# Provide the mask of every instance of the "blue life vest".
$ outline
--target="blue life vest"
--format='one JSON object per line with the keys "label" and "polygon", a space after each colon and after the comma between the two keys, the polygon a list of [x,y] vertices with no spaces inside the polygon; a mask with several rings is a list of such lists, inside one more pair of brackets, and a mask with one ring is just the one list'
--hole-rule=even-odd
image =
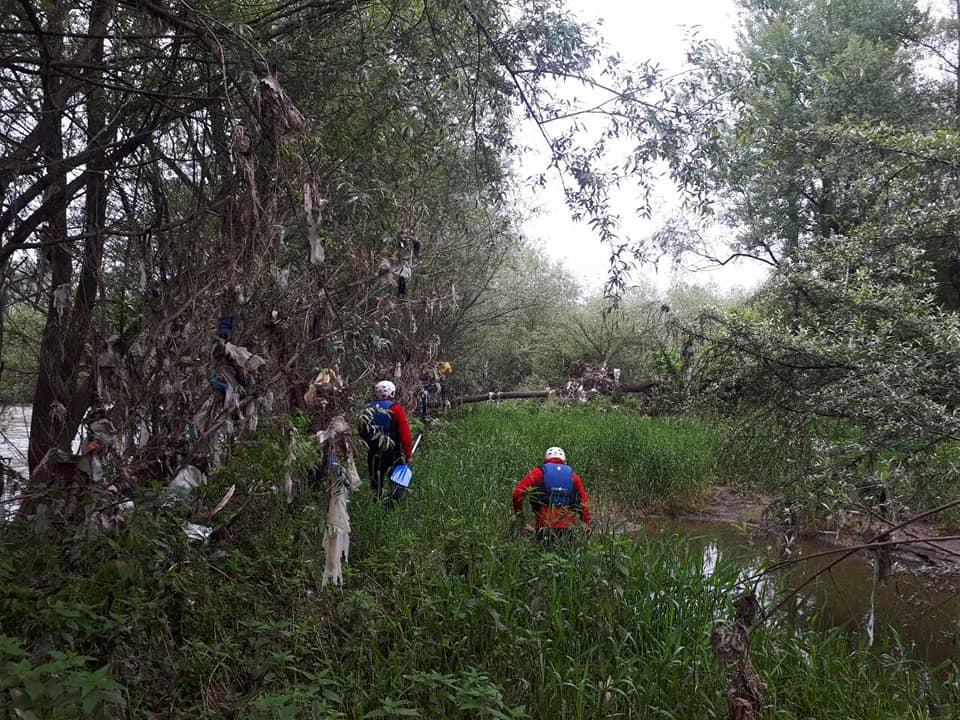
{"label": "blue life vest", "polygon": [[542,486],[543,490],[542,503],[555,506],[572,507],[579,504],[579,494],[574,487],[572,467],[564,464],[546,463],[541,466],[543,474],[543,481]]}
{"label": "blue life vest", "polygon": [[390,438],[395,441],[399,441],[399,437],[394,416],[391,410],[396,402],[389,400],[378,400],[368,404],[367,408],[372,408],[372,416],[368,426],[370,435],[367,439],[371,439],[379,434]]}

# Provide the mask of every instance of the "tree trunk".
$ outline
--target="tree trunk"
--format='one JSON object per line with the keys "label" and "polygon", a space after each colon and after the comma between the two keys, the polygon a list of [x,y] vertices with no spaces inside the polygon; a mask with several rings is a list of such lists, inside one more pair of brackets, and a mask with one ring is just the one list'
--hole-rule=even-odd
{"label": "tree trunk", "polygon": [[[107,203],[107,165],[105,147],[111,142],[104,134],[106,126],[104,90],[96,86],[99,73],[92,70],[89,79],[93,85],[86,96],[87,150],[93,151],[84,174],[84,197],[83,247],[78,284],[72,303],[69,299],[73,273],[73,260],[67,240],[67,218],[69,198],[65,191],[67,175],[61,170],[64,151],[60,122],[61,110],[54,101],[58,79],[48,63],[44,68],[44,138],[43,147],[51,181],[49,192],[60,197],[52,216],[48,219],[47,239],[56,243],[43,250],[50,264],[51,280],[48,289],[47,316],[41,342],[39,375],[34,397],[28,457],[31,476],[47,453],[54,448],[68,449],[92,398],[94,367],[82,378],[87,355],[89,329],[99,286],[104,242],[103,232]],[[90,35],[105,36],[113,1],[100,0],[91,7]],[[104,44],[102,39],[93,42],[91,63],[94,68],[103,63]],[[57,5],[50,12],[51,30],[54,34],[64,29],[64,20]],[[51,34],[55,42],[62,50],[62,39]],[[42,484],[51,478],[37,477]]]}
{"label": "tree trunk", "polygon": [[45,242],[53,243],[39,250],[50,269],[50,282],[47,292],[47,316],[42,336],[38,380],[34,395],[28,454],[28,464],[31,475],[49,450],[57,445],[57,440],[63,431],[64,418],[57,405],[64,393],[60,376],[60,363],[63,353],[62,342],[64,335],[66,309],[58,300],[57,289],[70,284],[72,273],[72,263],[66,243],[67,229],[67,215],[66,174],[63,169],[64,150],[60,119],[62,108],[57,106],[57,90],[61,80],[52,65],[62,54],[63,44],[64,14],[58,2],[49,5],[49,34],[44,45],[44,62],[41,67],[42,115],[38,122],[41,138],[40,142],[49,180],[43,199],[59,198],[47,218],[46,227],[41,236]]}

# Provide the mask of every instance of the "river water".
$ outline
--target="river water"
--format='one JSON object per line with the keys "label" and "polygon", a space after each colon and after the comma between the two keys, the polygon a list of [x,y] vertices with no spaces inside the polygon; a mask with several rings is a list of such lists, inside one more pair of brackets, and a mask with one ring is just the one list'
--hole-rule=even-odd
{"label": "river water", "polygon": [[[873,564],[859,553],[845,560],[812,582],[771,619],[791,622],[801,628],[847,628],[852,641],[871,642],[877,648],[892,638],[891,629],[911,652],[934,663],[955,658],[960,647],[960,575],[932,569],[898,567],[884,580],[874,583]],[[777,539],[770,536],[749,536],[733,525],[698,521],[656,521],[644,525],[646,535],[678,534],[689,539],[702,553],[704,574],[712,574],[719,561],[725,557],[743,568],[742,577],[751,576],[759,568],[780,558]],[[812,559],[798,564],[778,575],[779,582],[758,590],[760,603],[770,609],[787,593],[835,559],[835,555]],[[813,539],[794,541],[792,548],[793,557],[836,549],[835,545]]]}
{"label": "river water", "polygon": [[[24,478],[28,476],[27,454],[29,433],[31,419],[31,408],[28,404],[24,406],[8,406],[0,409],[0,460]],[[0,522],[16,511],[17,503],[9,503],[9,498],[17,492],[17,488],[4,485],[0,494]]]}
{"label": "river water", "polygon": [[0,459],[25,478],[27,474],[27,455],[29,432],[31,420],[31,405],[0,407]]}
{"label": "river water", "polygon": [[9,463],[13,469],[26,476],[27,466],[27,449],[31,419],[31,408],[28,404],[21,406],[10,406],[0,409],[0,458]]}
{"label": "river water", "polygon": [[[0,459],[8,463],[13,469],[24,477],[28,474],[27,454],[32,413],[32,408],[29,404],[0,407]],[[79,431],[73,442],[73,452],[79,452]]]}

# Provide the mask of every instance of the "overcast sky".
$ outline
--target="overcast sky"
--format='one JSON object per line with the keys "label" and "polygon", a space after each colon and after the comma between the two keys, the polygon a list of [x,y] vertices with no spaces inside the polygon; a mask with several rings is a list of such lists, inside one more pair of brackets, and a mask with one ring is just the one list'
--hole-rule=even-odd
{"label": "overcast sky", "polygon": [[[638,0],[568,0],[569,6],[583,21],[600,26],[600,32],[612,50],[619,52],[628,64],[648,59],[659,62],[668,74],[683,69],[686,45],[685,37],[691,26],[698,26],[699,34],[731,47],[736,38],[737,10],[733,0],[673,0],[655,3]],[[543,191],[530,182],[522,192],[524,204],[540,209],[523,226],[526,235],[539,244],[551,258],[560,262],[579,277],[586,288],[601,288],[607,274],[609,251],[586,226],[572,221],[566,208],[558,179],[553,175]],[[725,289],[756,286],[765,275],[764,265],[745,261],[712,271],[684,272],[678,279],[665,264],[659,268],[646,268],[641,274],[663,290],[677,279],[704,285],[713,284]],[[534,150],[523,157],[520,163],[520,174],[534,176],[543,170],[548,156],[544,151],[544,143],[531,121],[525,121],[521,136]],[[638,203],[626,192],[621,194],[617,208],[622,218],[622,234],[632,238],[641,238],[650,234],[657,225],[637,217],[632,210]],[[679,200],[668,182],[664,182],[654,204],[667,216]]]}

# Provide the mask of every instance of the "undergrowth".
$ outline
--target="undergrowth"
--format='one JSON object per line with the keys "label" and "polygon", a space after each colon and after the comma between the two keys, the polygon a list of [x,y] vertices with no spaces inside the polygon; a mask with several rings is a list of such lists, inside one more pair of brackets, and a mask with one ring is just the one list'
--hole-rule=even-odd
{"label": "undergrowth", "polygon": [[[708,478],[716,453],[709,429],[696,423],[574,411],[483,408],[431,427],[416,463],[413,489],[396,510],[387,514],[362,487],[351,503],[353,534],[345,588],[321,588],[324,495],[304,485],[292,506],[270,490],[283,471],[276,433],[266,432],[234,454],[228,467],[202,491],[209,504],[235,482],[239,493],[217,522],[224,529],[207,545],[189,544],[181,528],[186,510],[159,490],[145,491],[127,528],[115,534],[57,536],[12,523],[0,535],[0,716],[12,717],[13,704],[37,718],[99,717],[279,720],[283,718],[724,718],[726,673],[709,653],[709,635],[715,619],[728,617],[739,568],[723,559],[709,579],[702,573],[700,552],[676,536],[632,537],[596,533],[548,549],[516,534],[509,524],[509,489],[550,444],[562,444],[590,489],[642,499],[695,492]],[[772,718],[949,718],[960,709],[954,686],[940,673],[895,651],[877,654],[852,646],[841,633],[801,633],[774,625],[754,634],[753,660],[768,687]],[[310,447],[303,445],[298,473],[309,465]]]}

